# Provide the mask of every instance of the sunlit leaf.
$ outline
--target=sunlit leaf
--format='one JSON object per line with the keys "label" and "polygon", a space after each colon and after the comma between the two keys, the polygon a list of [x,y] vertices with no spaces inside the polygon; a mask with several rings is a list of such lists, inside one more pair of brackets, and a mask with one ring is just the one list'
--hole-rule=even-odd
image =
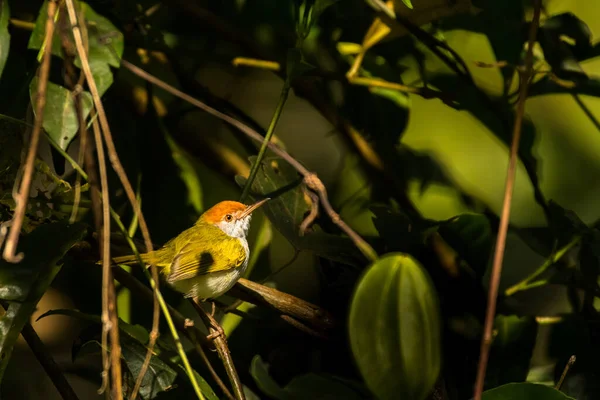
{"label": "sunlit leaf", "polygon": [[482,398],[484,400],[530,400],[534,399],[555,400],[576,400],[553,388],[539,384],[527,383],[510,383],[484,392]]}
{"label": "sunlit leaf", "polygon": [[202,213],[203,208],[202,185],[199,178],[197,169],[188,153],[171,137],[169,133],[165,130],[164,132],[166,141],[170,148],[175,163],[179,168],[179,174],[181,179],[184,183],[188,191],[188,201],[197,213]]}
{"label": "sunlit leaf", "polygon": [[413,6],[411,0],[402,0],[402,3],[407,7],[412,10],[413,8]]}
{"label": "sunlit leaf", "polygon": [[[48,82],[46,94],[46,103],[43,124],[44,129],[57,144],[63,149],[67,148],[77,133],[79,128],[79,124],[75,106],[75,102],[72,93],[64,87]],[[90,93],[82,92],[82,110],[84,115],[88,115],[92,106],[92,99]],[[32,100],[32,104],[36,104],[38,81],[36,76],[31,82],[30,87],[30,96]]]}
{"label": "sunlit leaf", "polygon": [[9,10],[8,0],[0,0],[0,78],[7,60],[10,48],[10,35],[8,31],[8,27],[10,14],[10,8]]}
{"label": "sunlit leaf", "polygon": [[24,325],[28,322],[38,302],[62,267],[61,260],[69,249],[78,241],[82,239],[86,231],[85,225],[81,224],[68,225],[64,221],[40,226],[29,234],[21,237],[18,246],[18,251],[24,253],[24,259],[18,264],[13,264],[0,259],[0,300],[4,302],[6,312],[0,319],[0,380],[3,375],[8,364],[13,347]]}
{"label": "sunlit leaf", "polygon": [[[310,251],[319,256],[351,265],[361,265],[362,256],[349,238],[326,233],[319,230],[317,226],[313,225],[313,232],[308,232],[302,237],[299,233],[299,228],[310,209],[309,200],[299,187],[301,180],[299,175],[288,163],[277,157],[265,157],[262,165],[259,169],[256,178],[253,182],[251,196],[257,198],[271,197],[271,200],[261,207],[263,211],[278,231],[297,249]],[[236,181],[241,188],[245,184],[246,178],[236,175]],[[257,159],[253,156],[249,158],[252,163]]]}
{"label": "sunlit leaf", "polygon": [[389,253],[372,263],[358,283],[351,301],[349,321],[349,332],[352,351],[360,371],[368,387],[380,399],[401,399],[424,400],[431,391],[439,376],[441,365],[441,330],[440,313],[437,295],[428,274],[418,262],[410,256],[402,253]]}

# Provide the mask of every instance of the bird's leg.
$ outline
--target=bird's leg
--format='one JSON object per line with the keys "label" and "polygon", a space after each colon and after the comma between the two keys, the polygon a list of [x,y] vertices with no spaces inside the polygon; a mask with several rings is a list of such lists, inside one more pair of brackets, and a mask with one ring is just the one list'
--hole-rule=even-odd
{"label": "bird's leg", "polygon": [[225,336],[225,333],[223,329],[214,317],[214,316],[216,309],[216,305],[214,301],[211,301],[212,307],[211,313],[210,314],[206,313],[207,318],[210,322],[211,328],[213,328],[215,331],[209,334],[207,337],[208,340],[213,340],[218,337],[221,336]]}
{"label": "bird's leg", "polygon": [[204,310],[200,303],[208,301],[206,299],[190,299],[192,304],[196,309],[200,317],[202,318],[210,333],[207,336],[207,340],[211,341],[221,336],[225,337],[225,333],[223,329],[214,317],[215,309],[216,306],[214,302],[211,301],[212,305],[212,311],[210,314]]}

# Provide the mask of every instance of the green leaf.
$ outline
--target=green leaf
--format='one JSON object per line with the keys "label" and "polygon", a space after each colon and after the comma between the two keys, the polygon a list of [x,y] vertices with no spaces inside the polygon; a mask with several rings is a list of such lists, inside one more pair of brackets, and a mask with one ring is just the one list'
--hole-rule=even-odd
{"label": "green leaf", "polygon": [[[150,362],[147,371],[142,380],[139,393],[143,399],[154,399],[159,393],[170,390],[177,376],[177,372],[164,362],[157,356],[153,354],[150,359]],[[125,337],[121,339],[121,345],[122,357],[131,375],[131,386],[132,388],[140,372],[146,356],[147,351],[147,347],[135,340]]]}
{"label": "green leaf", "polygon": [[[47,0],[43,2],[41,7],[28,43],[28,49],[40,50],[44,46],[45,36],[45,28],[48,17],[48,2]],[[54,32],[52,44],[52,55],[63,58],[64,56],[61,44],[61,38],[57,31]],[[73,44],[72,34],[70,34],[71,41]],[[77,0],[75,3],[78,4]]]}
{"label": "green leaf", "polygon": [[[261,209],[274,226],[296,249],[310,251],[319,256],[349,265],[357,266],[362,265],[364,258],[349,238],[322,232],[316,224],[312,226],[313,232],[308,232],[302,237],[299,233],[299,227],[310,210],[308,199],[299,186],[301,178],[293,167],[279,157],[265,157],[253,183],[250,194],[255,199],[267,197],[272,198]],[[240,176],[236,176],[236,181],[240,187],[244,186],[246,179]],[[255,162],[256,156],[249,157],[251,163]]]}
{"label": "green leaf", "polygon": [[197,169],[192,158],[172,137],[168,131],[164,129],[165,140],[170,148],[173,159],[174,162],[179,169],[180,178],[186,186],[188,193],[188,202],[199,215],[203,210],[202,184],[199,178]]}
{"label": "green leaf", "polygon": [[494,244],[494,240],[491,226],[489,220],[485,215],[473,213],[466,213],[457,216],[441,224],[438,231],[445,241],[464,259],[480,278],[484,275],[487,267]]}
{"label": "green leaf", "polygon": [[482,398],[484,400],[535,400],[539,399],[550,400],[576,400],[551,387],[530,383],[510,383],[484,392]]}
{"label": "green leaf", "polygon": [[0,259],[0,299],[6,302],[8,306],[5,313],[0,319],[0,381],[8,364],[13,347],[24,325],[28,322],[38,302],[62,267],[61,260],[70,248],[85,235],[86,229],[84,224],[76,224],[72,225],[62,222],[58,222],[40,226],[29,234],[21,237],[18,246],[18,251],[24,253],[24,259],[18,264],[9,263]]}
{"label": "green leaf", "polygon": [[[251,362],[250,369],[250,373],[260,390],[271,398],[278,400],[302,400],[306,399],[325,400],[332,399],[359,400],[367,397],[360,395],[366,392],[358,385],[353,382],[348,382],[337,377],[320,374],[309,373],[304,375],[296,376],[283,388],[269,375],[269,366],[262,359],[260,355],[255,355]],[[358,388],[351,387],[356,385]]]}
{"label": "green leaf", "polygon": [[418,262],[409,255],[401,253],[388,253],[373,263],[359,281],[351,301],[349,321],[349,332],[352,351],[359,369],[368,387],[380,400],[400,399],[423,400],[428,396],[439,376],[441,365],[441,328],[439,304],[435,290],[428,274]]}
{"label": "green leaf", "polygon": [[[78,132],[79,127],[79,123],[75,107],[75,102],[72,93],[64,87],[48,82],[46,97],[46,104],[44,112],[43,128],[48,134],[62,149],[66,150],[71,142]],[[81,93],[82,99],[82,112],[87,116],[91,110],[93,102],[91,96],[88,92]],[[34,77],[30,84],[30,96],[34,111],[36,102],[38,85],[38,78]]]}
{"label": "green leaf", "polygon": [[[108,19],[95,12],[87,3],[79,2],[83,10],[88,32],[88,40],[90,65],[95,62],[103,62],[113,67],[119,68],[124,48],[124,36]],[[81,62],[78,56],[75,61],[76,66],[81,67]]]}
{"label": "green leaf", "polygon": [[[456,93],[456,99],[459,104],[459,109],[466,111],[483,123],[492,133],[506,145],[508,153],[512,139],[512,123],[515,111],[511,105],[487,101],[480,90],[469,85],[462,85],[455,76],[446,74],[439,74],[430,80],[431,84],[444,91]],[[536,137],[536,128],[530,120],[524,119],[522,126],[521,138],[518,155],[525,168],[534,190],[534,198],[543,209],[547,210],[546,199],[540,188],[540,182],[538,176],[538,162],[533,150]],[[461,88],[457,91],[457,85]]]}
{"label": "green leaf", "polygon": [[10,12],[8,0],[0,0],[0,78],[2,75],[2,73],[7,60],[10,48],[10,35],[8,31]]}
{"label": "green leaf", "polygon": [[490,360],[486,377],[486,388],[496,387],[511,382],[525,382],[530,368],[530,362],[537,336],[537,323],[534,317],[519,317],[515,315],[506,316],[502,315],[497,315],[495,322],[495,328],[497,332],[493,342],[490,356]]}
{"label": "green leaf", "polygon": [[411,0],[402,0],[403,4],[407,7],[412,10],[413,8],[413,4],[412,6]]}

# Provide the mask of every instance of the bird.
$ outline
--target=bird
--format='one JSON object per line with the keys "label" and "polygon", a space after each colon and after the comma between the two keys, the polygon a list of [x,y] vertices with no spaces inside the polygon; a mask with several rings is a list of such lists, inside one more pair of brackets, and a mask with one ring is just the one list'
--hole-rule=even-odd
{"label": "bird", "polygon": [[[266,198],[249,205],[234,201],[221,201],[204,212],[198,219],[195,224],[170,240],[157,250],[139,255],[145,264],[155,263],[167,283],[186,298],[193,298],[203,302],[216,299],[233,287],[236,282],[242,277],[247,268],[250,253],[247,237],[253,212],[271,199]],[[135,254],[112,258],[116,264],[134,264],[138,262]]]}

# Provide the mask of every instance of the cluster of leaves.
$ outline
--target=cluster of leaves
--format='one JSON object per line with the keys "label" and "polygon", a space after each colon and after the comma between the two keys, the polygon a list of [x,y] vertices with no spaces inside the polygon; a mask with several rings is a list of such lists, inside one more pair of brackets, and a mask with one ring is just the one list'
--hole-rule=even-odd
{"label": "cluster of leaves", "polygon": [[[280,76],[346,135],[356,152],[349,157],[329,195],[344,220],[382,256],[370,263],[323,212],[305,233],[298,229],[314,205],[298,172],[284,160],[270,154],[261,161],[249,191],[252,197],[272,197],[254,221],[249,277],[257,282],[269,278],[275,259],[308,253],[303,269],[317,268],[318,304],[333,313],[340,325],[326,344],[294,329],[266,311],[242,304],[249,318],[226,315],[222,321],[247,398],[302,399],[306,398],[381,399],[471,398],[478,359],[486,304],[486,282],[499,218],[475,195],[453,181],[434,157],[419,152],[402,141],[412,113],[412,96],[420,96],[469,114],[501,142],[510,145],[518,74],[529,27],[523,1],[391,1],[398,26],[390,27],[377,20],[369,2],[327,0],[249,3],[232,0],[197,6],[182,2],[130,5],[125,2],[75,2],[84,22],[91,70],[106,106],[120,156],[130,177],[134,177],[154,241],[164,242],[189,226],[210,203],[237,197],[249,178],[239,171],[257,163],[255,146],[237,132],[225,132],[204,114],[145,84],[120,65],[122,57],[143,64],[159,78],[252,125],[260,126],[230,103],[211,94],[194,79],[201,67],[215,62],[224,69],[239,53],[286,62]],[[540,186],[540,159],[534,152],[536,125],[525,120],[519,156],[548,224],[540,228],[513,228],[515,235],[547,260],[536,273],[504,293],[500,300],[483,399],[596,398],[600,387],[593,378],[598,372],[598,313],[593,302],[600,293],[600,233],[595,224],[586,224],[573,212],[546,198]],[[76,225],[67,224],[75,199],[75,176],[60,152],[77,153],[79,122],[75,104],[78,98],[87,124],[92,123],[90,92],[75,87],[81,62],[75,51],[70,24],[58,24],[52,47],[53,63],[70,67],[52,69],[43,120],[44,142],[57,148],[38,160],[25,230],[19,249],[27,255],[21,266],[0,263],[0,299],[6,311],[0,319],[0,378],[6,369],[15,340],[58,273],[91,281],[85,256],[69,250],[78,242],[92,238],[84,232],[91,222],[89,193],[84,186]],[[14,210],[13,190],[29,125],[26,110],[37,99],[37,66],[46,44],[47,3],[0,1],[0,93],[15,93],[14,99],[0,98],[0,218]],[[528,97],[560,93],[598,95],[599,81],[580,65],[599,54],[587,24],[570,12],[543,19],[537,38],[536,71]],[[531,362],[539,325],[513,294],[549,284],[567,287],[573,311],[556,324],[549,351],[557,361],[554,376],[531,380]],[[149,305],[120,295],[124,375],[127,391],[132,387],[145,357],[148,341]],[[139,392],[143,399],[182,397],[189,390],[182,365],[170,340],[160,338]],[[457,29],[488,39],[496,65],[501,65],[502,90],[491,94],[449,44],[444,35]],[[436,184],[457,192],[468,210],[446,219],[425,217],[407,194],[415,180],[421,193]],[[44,315],[66,315],[87,322],[73,353],[83,357],[99,351],[100,318],[97,303],[67,286],[81,311],[55,310]],[[425,89],[409,94],[385,86],[329,85],[328,78],[338,79],[362,56],[359,75],[378,82],[422,84]],[[205,398],[216,399],[216,384],[198,359],[192,361]],[[124,220],[134,218],[120,190],[111,189],[111,203]],[[578,359],[561,391],[540,383],[556,383],[568,358],[575,353]],[[33,22],[32,32],[8,24],[12,17]],[[164,288],[168,301],[176,307],[182,298]],[[569,376],[586,378],[582,386],[569,385]],[[99,296],[101,283],[94,281],[90,293]],[[110,188],[117,188],[115,176],[110,175]],[[257,34],[267,25],[271,35]],[[201,135],[198,126],[209,126]]]}

